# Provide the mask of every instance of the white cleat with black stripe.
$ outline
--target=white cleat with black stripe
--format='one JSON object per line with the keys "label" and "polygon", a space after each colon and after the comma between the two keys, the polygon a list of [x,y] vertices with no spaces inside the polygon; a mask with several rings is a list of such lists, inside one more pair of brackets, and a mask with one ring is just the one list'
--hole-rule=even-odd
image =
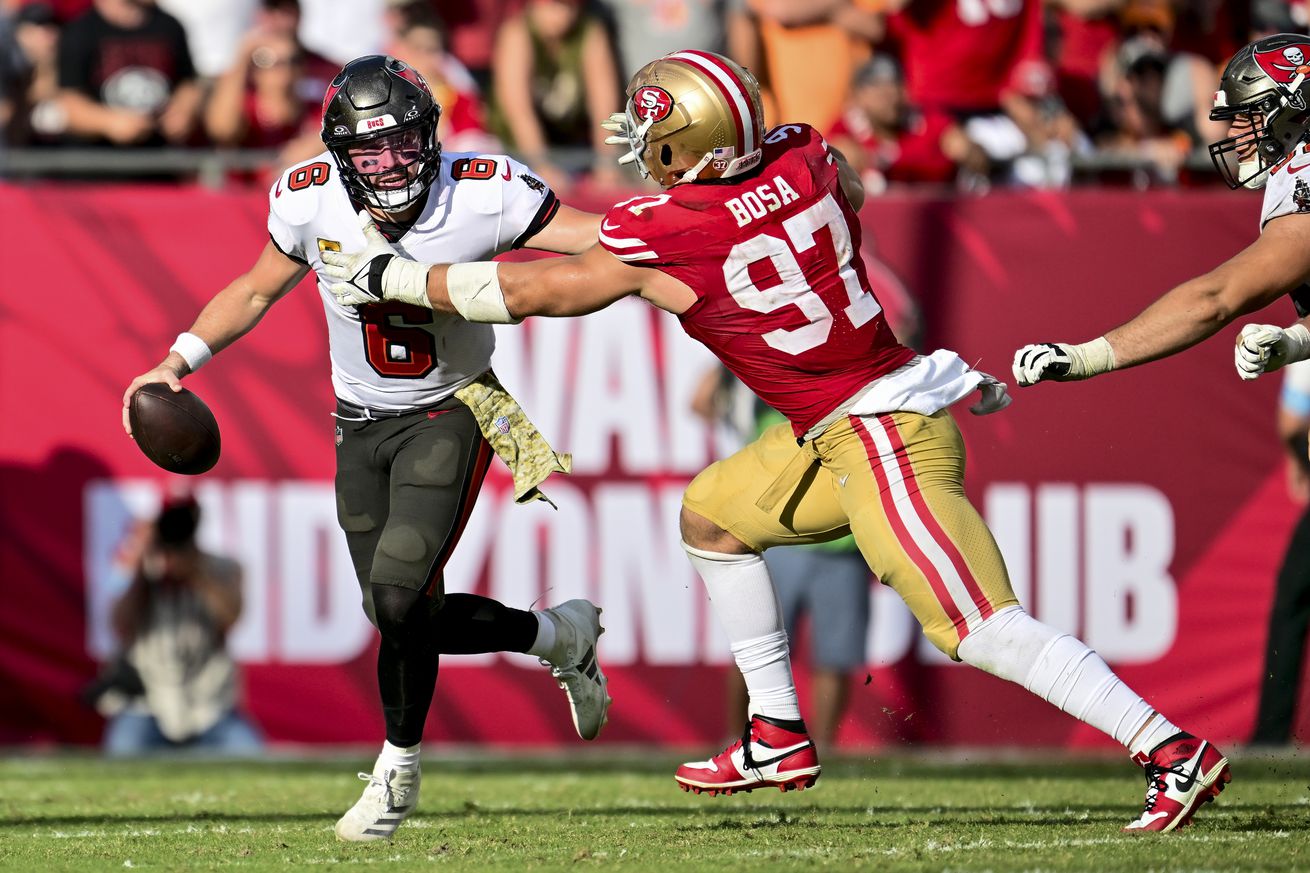
{"label": "white cleat with black stripe", "polygon": [[607,680],[597,660],[596,650],[598,638],[604,631],[599,621],[601,610],[588,600],[576,599],[542,611],[554,621],[556,629],[556,644],[550,657],[541,659],[543,665],[550,666],[552,675],[567,695],[575,728],[582,740],[594,739],[606,722],[608,708],[612,701],[607,692]]}
{"label": "white cleat with black stripe", "polygon": [[420,769],[387,769],[376,767],[374,773],[358,773],[359,778],[369,783],[360,799],[335,825],[336,837],[345,841],[367,841],[390,840],[396,829],[415,808],[418,800],[421,777]]}

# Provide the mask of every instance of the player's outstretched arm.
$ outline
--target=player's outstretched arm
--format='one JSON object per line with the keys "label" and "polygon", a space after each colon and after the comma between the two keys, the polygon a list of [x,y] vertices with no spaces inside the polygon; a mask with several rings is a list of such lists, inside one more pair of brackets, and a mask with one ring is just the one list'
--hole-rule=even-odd
{"label": "player's outstretched arm", "polygon": [[513,263],[484,262],[430,265],[406,259],[394,250],[365,214],[360,221],[368,246],[358,253],[321,252],[329,289],[342,305],[350,306],[385,300],[396,300],[482,323],[516,323],[529,316],[576,316],[596,311],[625,296],[637,293],[656,306],[679,314],[696,300],[691,288],[657,270],[636,267],[622,262],[597,244],[578,256]]}
{"label": "player's outstretched arm", "polygon": [[151,370],[133,379],[124,393],[122,417],[124,429],[131,437],[128,412],[131,396],[144,384],[159,382],[167,384],[175,391],[181,391],[181,379],[254,327],[271,305],[295,287],[308,271],[308,267],[286,256],[270,242],[265,246],[253,267],[220,291],[206,304],[190,329],[179,337],[163,361]]}
{"label": "player's outstretched arm", "polygon": [[1310,216],[1290,215],[1272,221],[1257,241],[1214,270],[1175,287],[1127,323],[1090,342],[1080,344],[1042,343],[1025,346],[1015,352],[1013,371],[1019,386],[1029,386],[1042,381],[1073,381],[1167,357],[1201,342],[1240,316],[1259,309],[1301,284],[1310,274]]}
{"label": "player's outstretched arm", "polygon": [[542,251],[564,254],[578,254],[584,252],[597,242],[602,217],[598,214],[585,212],[561,204],[556,214],[547,225],[524,243],[524,247]]}
{"label": "player's outstretched arm", "polygon": [[565,317],[582,315],[597,311],[626,296],[643,293],[648,271],[625,264],[597,245],[580,255],[526,262],[508,263],[483,262],[479,263],[431,266],[426,275],[426,296],[428,304],[435,310],[459,315],[470,321],[496,323],[516,323],[529,316]]}

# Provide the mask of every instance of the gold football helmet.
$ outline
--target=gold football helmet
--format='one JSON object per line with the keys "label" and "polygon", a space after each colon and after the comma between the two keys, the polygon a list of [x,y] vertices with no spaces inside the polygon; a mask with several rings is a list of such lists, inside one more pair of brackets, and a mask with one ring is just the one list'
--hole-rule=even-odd
{"label": "gold football helmet", "polygon": [[749,170],[760,162],[764,130],[758,82],[749,71],[722,55],[704,51],[688,50],[673,53],[647,64],[633,76],[626,90],[625,118],[609,127],[624,134],[631,151],[620,163],[635,163],[644,177],[651,176],[663,187],[702,179],[727,178]]}

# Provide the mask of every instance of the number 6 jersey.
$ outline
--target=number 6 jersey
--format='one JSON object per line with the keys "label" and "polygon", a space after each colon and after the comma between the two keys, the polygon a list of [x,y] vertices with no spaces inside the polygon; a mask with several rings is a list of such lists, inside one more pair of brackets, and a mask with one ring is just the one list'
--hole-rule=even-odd
{"label": "number 6 jersey", "polygon": [[[377,410],[400,411],[431,405],[453,394],[488,368],[494,345],[493,328],[395,301],[343,308],[319,279],[318,288],[328,322],[332,378],[335,394],[348,403]],[[387,234],[395,248],[406,257],[431,263],[480,261],[522,245],[553,219],[560,202],[545,184],[521,164],[505,156],[442,153],[440,170],[414,222],[397,237]],[[286,170],[271,189],[268,228],[272,241],[283,253],[319,272],[323,250],[358,251],[366,245],[357,217],[359,207],[348,196],[330,156],[326,153]]]}

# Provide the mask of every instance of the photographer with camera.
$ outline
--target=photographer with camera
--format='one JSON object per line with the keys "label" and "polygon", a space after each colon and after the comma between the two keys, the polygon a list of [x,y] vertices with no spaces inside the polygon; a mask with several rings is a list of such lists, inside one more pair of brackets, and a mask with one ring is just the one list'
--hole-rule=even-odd
{"label": "photographer with camera", "polygon": [[105,753],[113,757],[140,755],[160,750],[189,749],[228,754],[251,754],[260,750],[263,741],[254,725],[238,711],[238,671],[225,646],[226,634],[237,621],[242,607],[240,567],[232,560],[203,552],[195,541],[201,508],[190,496],[166,500],[156,520],[138,525],[125,545],[120,560],[132,581],[112,609],[112,625],[124,648],[93,694],[96,708],[109,719],[103,742]]}

